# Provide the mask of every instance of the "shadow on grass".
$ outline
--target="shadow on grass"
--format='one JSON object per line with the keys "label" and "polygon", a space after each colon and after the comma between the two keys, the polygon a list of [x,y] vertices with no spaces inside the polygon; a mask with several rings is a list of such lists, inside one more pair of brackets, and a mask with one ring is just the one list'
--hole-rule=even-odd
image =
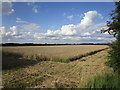
{"label": "shadow on grass", "polygon": [[6,52],[3,51],[2,54],[2,70],[7,70],[15,68],[17,69],[23,67],[30,66],[36,64],[41,61],[45,61],[47,59],[42,58],[44,59],[40,59],[34,60],[36,59],[31,59],[23,58],[23,55],[21,54],[16,53]]}

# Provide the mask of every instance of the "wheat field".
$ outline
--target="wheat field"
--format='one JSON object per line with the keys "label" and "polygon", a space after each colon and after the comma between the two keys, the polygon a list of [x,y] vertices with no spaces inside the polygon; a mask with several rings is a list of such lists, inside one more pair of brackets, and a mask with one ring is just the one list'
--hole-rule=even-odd
{"label": "wheat field", "polygon": [[46,57],[52,59],[67,59],[78,56],[83,55],[87,53],[102,49],[109,47],[106,45],[64,45],[62,46],[23,46],[7,47],[2,47],[2,50],[6,52],[9,52],[21,54],[24,56],[38,55],[39,56]]}

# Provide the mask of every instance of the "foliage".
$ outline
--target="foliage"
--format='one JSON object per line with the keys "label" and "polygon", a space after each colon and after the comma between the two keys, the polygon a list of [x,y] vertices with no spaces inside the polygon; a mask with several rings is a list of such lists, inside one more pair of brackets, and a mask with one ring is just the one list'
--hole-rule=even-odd
{"label": "foliage", "polygon": [[116,71],[120,73],[120,0],[119,2],[115,2],[116,7],[115,11],[114,9],[110,15],[111,15],[111,21],[107,21],[107,23],[108,29],[104,30],[101,31],[103,32],[107,32],[111,35],[113,35],[116,39],[116,41],[112,43],[110,52],[108,53],[110,54],[108,63],[107,64],[112,67],[113,67],[114,71]]}
{"label": "foliage", "polygon": [[118,72],[119,74],[120,72],[120,42],[115,41],[117,42],[112,43],[111,48],[112,48],[109,52],[109,59],[106,63],[107,65],[113,68],[113,70]]}

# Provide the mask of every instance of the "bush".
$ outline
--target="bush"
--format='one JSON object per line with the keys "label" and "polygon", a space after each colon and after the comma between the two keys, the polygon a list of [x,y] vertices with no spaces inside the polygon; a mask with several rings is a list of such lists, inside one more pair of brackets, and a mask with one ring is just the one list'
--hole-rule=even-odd
{"label": "bush", "polygon": [[120,73],[120,41],[117,40],[116,42],[112,43],[110,47],[111,47],[111,50],[109,52],[109,59],[107,63],[106,64],[111,67],[113,68],[113,70],[119,73]]}

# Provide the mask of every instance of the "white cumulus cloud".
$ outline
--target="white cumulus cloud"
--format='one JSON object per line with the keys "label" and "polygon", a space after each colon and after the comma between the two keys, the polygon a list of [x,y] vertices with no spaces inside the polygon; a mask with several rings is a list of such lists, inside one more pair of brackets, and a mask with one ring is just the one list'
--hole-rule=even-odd
{"label": "white cumulus cloud", "polygon": [[[40,25],[33,23],[29,23],[21,25],[13,26],[8,28],[4,27],[4,26],[0,28],[0,31],[2,31],[2,39],[7,40],[13,40],[20,41],[18,40],[25,41],[35,42],[44,43],[77,43],[94,42],[109,42],[115,40],[114,38],[107,33],[101,33],[100,29],[101,30],[103,28],[107,28],[106,23],[103,23],[95,24],[95,22],[97,19],[101,19],[103,16],[99,13],[96,11],[89,11],[85,13],[84,12],[84,16],[82,20],[77,24],[70,24],[61,26],[61,28],[56,30],[52,30],[48,29],[46,33],[41,33],[39,32],[40,28]],[[21,18],[16,18],[17,21],[22,21]]]}
{"label": "white cumulus cloud", "polygon": [[[87,35],[91,33],[88,33],[96,29],[97,27],[98,29],[97,25],[93,25],[96,19],[98,19],[102,17],[102,15],[96,11],[87,11],[89,12],[83,14],[85,15],[83,18],[80,23],[76,25],[72,24],[67,25],[63,25],[60,30],[48,30],[46,34],[49,35],[56,35],[54,34],[59,35],[74,35],[79,34],[80,36],[81,33],[85,33],[83,34]],[[103,27],[102,25],[101,27]]]}
{"label": "white cumulus cloud", "polygon": [[81,25],[86,25],[84,26],[94,24],[95,20],[98,18],[102,18],[102,15],[96,11],[89,11],[86,13],[84,13],[84,16],[82,20],[81,21]]}
{"label": "white cumulus cloud", "polygon": [[[75,25],[74,24],[64,25],[59,29],[57,30],[49,30],[45,33],[39,34],[38,33],[35,37],[42,40],[42,39],[57,40],[78,40],[83,41],[85,40],[86,42],[90,41],[88,42],[97,41],[95,42],[100,41],[104,40],[102,41],[106,42],[107,39],[108,42],[109,38],[110,40],[114,40],[111,38],[113,37],[108,34],[102,34],[100,30],[103,28],[107,28],[106,23],[103,23],[95,24],[95,22],[97,19],[101,19],[104,17],[101,14],[96,11],[89,11],[85,13],[84,12],[84,16],[83,19],[80,21],[81,22]],[[108,38],[106,39],[104,38]]]}
{"label": "white cumulus cloud", "polygon": [[3,40],[2,39],[3,42],[11,40],[12,41],[19,41],[20,40],[24,41],[25,39],[26,43],[29,39],[33,40],[34,38],[34,32],[37,32],[37,30],[40,30],[40,26],[37,24],[27,24],[23,25],[18,25],[9,27],[5,27],[5,26],[0,27],[0,33],[1,31],[0,36]]}

